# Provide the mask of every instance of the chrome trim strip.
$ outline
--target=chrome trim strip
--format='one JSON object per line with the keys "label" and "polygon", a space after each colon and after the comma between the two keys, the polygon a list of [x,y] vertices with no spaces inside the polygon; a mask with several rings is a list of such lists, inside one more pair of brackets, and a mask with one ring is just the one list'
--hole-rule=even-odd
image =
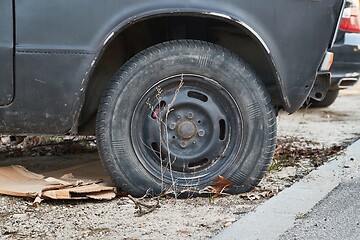
{"label": "chrome trim strip", "polygon": [[332,42],[331,43],[329,47],[330,48],[332,48],[335,42],[338,32],[340,24],[343,14],[345,8],[346,0],[343,0],[343,4],[342,7],[337,23],[334,35],[333,36]]}

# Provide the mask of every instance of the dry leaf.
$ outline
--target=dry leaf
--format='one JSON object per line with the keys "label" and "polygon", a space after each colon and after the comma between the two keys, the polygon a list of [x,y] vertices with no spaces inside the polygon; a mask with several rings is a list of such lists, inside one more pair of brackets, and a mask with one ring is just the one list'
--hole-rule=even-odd
{"label": "dry leaf", "polygon": [[214,194],[212,197],[212,198],[216,198],[222,195],[225,190],[230,187],[234,185],[233,184],[231,181],[220,175],[219,176],[215,178],[216,184],[213,184],[215,185],[205,187],[202,191],[209,192]]}

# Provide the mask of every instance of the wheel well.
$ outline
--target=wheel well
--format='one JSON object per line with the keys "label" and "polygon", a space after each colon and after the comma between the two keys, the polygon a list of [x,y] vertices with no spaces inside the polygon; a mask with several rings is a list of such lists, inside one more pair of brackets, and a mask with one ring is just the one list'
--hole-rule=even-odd
{"label": "wheel well", "polygon": [[179,39],[190,39],[206,41],[220,45],[234,52],[243,58],[255,70],[262,80],[272,98],[273,104],[278,105],[280,100],[274,72],[269,57],[264,49],[248,30],[237,24],[224,21],[219,19],[195,16],[162,16],[144,20],[131,25],[117,34],[103,50],[94,69],[87,86],[84,103],[79,120],[79,134],[94,134],[96,114],[102,93],[108,83],[116,72],[125,62],[138,53],[149,47],[162,42]]}

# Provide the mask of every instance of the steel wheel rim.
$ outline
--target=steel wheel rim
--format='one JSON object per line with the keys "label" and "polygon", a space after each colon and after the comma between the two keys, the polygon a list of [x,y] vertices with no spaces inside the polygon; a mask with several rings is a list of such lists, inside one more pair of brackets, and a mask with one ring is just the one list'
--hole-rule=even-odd
{"label": "steel wheel rim", "polygon": [[[152,86],[143,94],[135,108],[131,122],[131,137],[132,145],[139,160],[149,173],[162,180],[173,181],[175,177],[181,184],[188,184],[189,179],[196,179],[201,178],[205,181],[210,181],[228,169],[236,160],[241,149],[243,132],[242,114],[232,95],[221,85],[216,81],[203,76],[191,74],[172,75]],[[182,78],[184,82],[183,86],[178,88]]]}

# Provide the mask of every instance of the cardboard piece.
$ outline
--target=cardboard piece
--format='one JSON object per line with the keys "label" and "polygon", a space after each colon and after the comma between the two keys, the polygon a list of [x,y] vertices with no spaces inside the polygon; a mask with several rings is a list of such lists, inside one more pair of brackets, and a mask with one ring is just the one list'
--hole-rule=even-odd
{"label": "cardboard piece", "polygon": [[45,199],[85,199],[108,200],[112,199],[116,197],[116,189],[111,182],[108,175],[102,170],[103,168],[99,162],[92,162],[68,168],[41,174],[34,173],[18,165],[4,167],[0,167],[0,194],[15,196],[35,198],[34,203],[39,203]]}

